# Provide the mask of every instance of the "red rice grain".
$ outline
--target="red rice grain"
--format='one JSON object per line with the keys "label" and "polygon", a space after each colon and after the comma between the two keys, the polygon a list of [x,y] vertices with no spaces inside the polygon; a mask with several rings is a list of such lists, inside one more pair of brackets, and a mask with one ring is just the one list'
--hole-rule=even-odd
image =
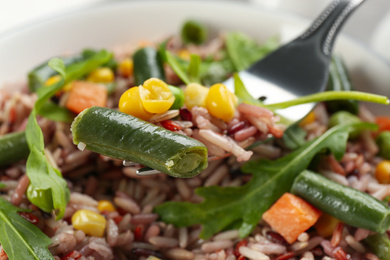
{"label": "red rice grain", "polygon": [[270,258],[264,254],[260,252],[245,246],[243,246],[239,248],[239,253],[245,257],[246,257],[252,260],[269,260]]}
{"label": "red rice grain", "polygon": [[183,179],[177,178],[175,181],[176,188],[178,191],[183,200],[188,200],[190,197],[192,193],[192,192],[185,181]]}
{"label": "red rice grain", "polygon": [[149,214],[142,214],[134,215],[132,218],[130,223],[133,225],[144,224],[148,224],[157,220],[158,219],[158,215],[153,213]]}
{"label": "red rice grain", "polygon": [[225,240],[233,240],[238,238],[239,237],[239,233],[238,230],[231,230],[227,231],[221,232],[214,236],[213,239],[214,241]]}
{"label": "red rice grain", "polygon": [[186,248],[188,244],[188,232],[187,228],[183,227],[181,228],[179,228],[179,232],[178,236],[179,240],[179,246],[182,248]]}
{"label": "red rice grain", "polygon": [[118,240],[119,229],[118,228],[117,224],[112,219],[108,219],[107,222],[106,228],[107,238],[107,242],[111,247],[115,246]]}
{"label": "red rice grain", "polygon": [[186,250],[182,248],[173,248],[168,250],[167,250],[164,255],[169,259],[176,260],[190,260],[194,259],[194,253],[190,251]]}
{"label": "red rice grain", "polygon": [[14,191],[11,198],[11,203],[15,205],[15,206],[19,206],[21,204],[23,197],[23,196],[27,190],[27,189],[29,185],[30,181],[27,175],[25,173],[19,180],[15,190]]}
{"label": "red rice grain", "polygon": [[144,237],[145,241],[149,242],[149,238],[152,237],[158,236],[160,232],[160,227],[156,224],[152,224],[146,231]]}
{"label": "red rice grain", "polygon": [[339,222],[336,227],[334,231],[330,242],[333,247],[337,247],[335,246],[339,245],[342,235],[344,228],[344,224],[345,223]]}
{"label": "red rice grain", "polygon": [[233,246],[233,242],[230,240],[221,240],[217,241],[207,242],[203,244],[202,244],[201,248],[203,252],[207,253],[211,253],[216,251],[219,250],[228,248]]}
{"label": "red rice grain", "polygon": [[225,164],[223,164],[216,169],[215,172],[206,179],[203,186],[205,186],[205,187],[218,185],[222,180],[229,172],[229,169],[227,165]]}
{"label": "red rice grain", "polygon": [[124,210],[133,214],[136,214],[140,213],[140,208],[137,203],[133,200],[129,198],[117,197],[115,197],[114,200],[113,199],[115,205],[123,209]]}
{"label": "red rice grain", "polygon": [[162,248],[172,248],[178,246],[179,243],[177,239],[175,238],[166,237],[160,236],[149,237],[149,242],[157,247]]}
{"label": "red rice grain", "polygon": [[360,253],[364,253],[366,251],[364,246],[359,242],[357,241],[356,240],[353,236],[349,235],[348,234],[345,238],[345,239],[349,246],[350,246],[355,250]]}

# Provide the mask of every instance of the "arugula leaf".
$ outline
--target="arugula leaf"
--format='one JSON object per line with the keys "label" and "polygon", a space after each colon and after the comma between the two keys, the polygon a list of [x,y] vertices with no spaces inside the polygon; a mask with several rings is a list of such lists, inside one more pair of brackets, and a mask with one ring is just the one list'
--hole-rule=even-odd
{"label": "arugula leaf", "polygon": [[190,57],[190,62],[187,71],[188,77],[191,82],[199,83],[200,85],[200,69],[201,59],[199,55],[191,54]]}
{"label": "arugula leaf", "polygon": [[269,53],[274,50],[278,47],[278,42],[275,37],[271,38],[263,44],[259,45],[255,40],[244,34],[240,32],[231,32],[227,34],[226,41],[226,47],[229,55],[236,69],[236,71],[240,71],[244,70],[258,60],[262,58]]}
{"label": "arugula leaf", "polygon": [[48,65],[63,77],[58,82],[48,87],[37,89],[38,98],[30,115],[28,121],[26,128],[26,138],[30,153],[26,165],[26,172],[31,182],[30,186],[41,194],[49,194],[52,198],[41,198],[38,200],[34,200],[34,204],[40,208],[40,204],[47,205],[47,201],[52,202],[53,207],[56,211],[56,220],[63,217],[67,203],[69,199],[69,192],[66,181],[62,177],[60,171],[52,166],[46,158],[44,148],[44,143],[43,134],[38,124],[36,117],[39,112],[49,99],[66,84],[76,79],[80,78],[86,74],[109,61],[113,54],[103,50],[86,59],[86,60],[70,65],[66,67],[61,59],[57,58],[51,59]]}
{"label": "arugula leaf", "polygon": [[281,139],[277,139],[282,146],[288,149],[293,150],[297,149],[305,143],[306,143],[306,139],[305,138],[307,134],[307,132],[296,124],[295,124],[291,126],[287,128],[287,129],[284,133]]}
{"label": "arugula leaf", "polygon": [[52,243],[51,239],[44,234],[40,229],[19,215],[17,212],[30,211],[25,209],[21,209],[13,205],[4,199],[0,197],[0,233],[2,234],[0,237],[0,242],[10,260],[16,259],[21,260],[26,260],[35,259],[39,260],[46,259],[54,259],[54,258],[47,248]]}
{"label": "arugula leaf", "polygon": [[324,149],[328,149],[334,154],[337,159],[341,159],[345,150],[349,131],[354,127],[359,127],[374,130],[378,127],[374,124],[360,122],[346,125],[341,125],[331,128],[321,136],[311,141],[306,143],[298,149],[286,156],[274,161],[264,160],[248,162],[241,169],[246,173],[252,173],[253,177],[248,183],[240,187],[223,187],[215,186],[197,188],[196,193],[204,198],[203,203],[195,204],[187,202],[168,202],[156,207],[155,211],[161,218],[164,222],[171,223],[178,227],[182,227],[197,224],[203,224],[203,229],[200,236],[205,239],[209,238],[214,234],[229,227],[233,222],[242,221],[239,230],[241,238],[249,235],[261,218],[262,214],[284,193],[290,190],[291,185],[295,177],[303,170],[307,168],[310,162],[315,155]]}
{"label": "arugula leaf", "polygon": [[172,54],[168,51],[166,51],[165,54],[166,59],[168,63],[174,71],[184,83],[188,85],[189,83],[190,85],[191,81],[188,77],[186,71],[186,70],[174,55]]}
{"label": "arugula leaf", "polygon": [[235,73],[233,77],[234,77],[234,92],[235,94],[238,98],[240,102],[244,102],[252,104],[262,105],[262,103],[260,100],[256,99],[249,93],[240,77],[238,73]]}
{"label": "arugula leaf", "polygon": [[70,123],[74,120],[75,114],[71,112],[71,111],[64,107],[62,107],[53,102],[52,103],[49,99],[45,104],[44,103],[38,112],[39,115],[49,119],[53,121]]}
{"label": "arugula leaf", "polygon": [[0,182],[0,189],[6,187],[6,184]]}

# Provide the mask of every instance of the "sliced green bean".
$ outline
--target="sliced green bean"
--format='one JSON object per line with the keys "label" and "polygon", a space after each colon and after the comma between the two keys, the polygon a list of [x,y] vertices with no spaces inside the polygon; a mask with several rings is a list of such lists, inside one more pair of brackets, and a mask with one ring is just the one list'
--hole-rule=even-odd
{"label": "sliced green bean", "polygon": [[185,100],[184,92],[181,88],[169,85],[168,86],[175,98],[175,100],[170,109],[180,109],[184,104],[184,98]]}
{"label": "sliced green bean", "polygon": [[385,159],[390,160],[390,131],[382,131],[378,136],[376,139],[376,142],[379,148],[379,155],[383,157]]}
{"label": "sliced green bean", "polygon": [[181,31],[181,40],[185,43],[201,44],[205,42],[207,38],[207,30],[206,26],[202,23],[198,21],[194,20],[187,20],[183,25]]}
{"label": "sliced green bean", "polygon": [[389,238],[387,234],[377,234],[369,236],[364,240],[364,242],[372,251],[374,253],[378,256],[380,260],[390,260],[390,242]]}
{"label": "sliced green bean", "polygon": [[385,232],[390,226],[390,210],[388,206],[368,194],[334,182],[318,174],[305,170],[296,178],[291,189],[292,193],[304,199],[318,209],[331,215],[349,225],[370,230],[381,233]]}
{"label": "sliced green bean", "polygon": [[116,110],[99,107],[93,107],[85,110],[76,117],[72,124],[73,141],[77,146],[80,142],[85,144],[87,149],[114,158],[136,162],[175,177],[193,177],[207,167],[207,148],[200,142],[192,138],[182,135],[173,132],[144,121],[140,119],[123,113]]}
{"label": "sliced green bean", "polygon": [[29,149],[27,143],[24,130],[20,132],[16,132],[0,136],[0,166],[8,165],[10,164],[27,158],[29,153]]}
{"label": "sliced green bean", "polygon": [[159,52],[154,48],[150,47],[146,47],[140,49],[135,52],[133,56],[134,68],[134,75],[135,85],[140,85],[144,83],[148,79],[153,78],[158,78],[165,81],[165,75],[163,67],[162,58]]}

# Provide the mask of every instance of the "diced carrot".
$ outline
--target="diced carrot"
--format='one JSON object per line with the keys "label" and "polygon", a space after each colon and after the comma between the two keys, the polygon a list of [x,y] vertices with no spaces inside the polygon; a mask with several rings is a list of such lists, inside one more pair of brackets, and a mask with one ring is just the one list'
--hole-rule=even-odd
{"label": "diced carrot", "polygon": [[388,131],[390,131],[390,117],[386,116],[377,116],[375,120],[379,127],[379,132],[387,130]]}
{"label": "diced carrot", "polygon": [[106,106],[108,93],[107,92],[107,88],[103,85],[91,82],[81,81],[75,81],[71,90],[70,91],[68,99],[66,103],[66,107],[70,110],[78,114],[85,109],[94,106],[99,106],[104,107]]}
{"label": "diced carrot", "polygon": [[308,229],[315,224],[322,213],[317,209],[312,206],[304,200],[294,195],[289,193],[285,193],[282,197],[277,200],[270,209],[265,212],[262,217],[273,229],[286,239],[287,242],[291,244],[297,239],[300,234]]}

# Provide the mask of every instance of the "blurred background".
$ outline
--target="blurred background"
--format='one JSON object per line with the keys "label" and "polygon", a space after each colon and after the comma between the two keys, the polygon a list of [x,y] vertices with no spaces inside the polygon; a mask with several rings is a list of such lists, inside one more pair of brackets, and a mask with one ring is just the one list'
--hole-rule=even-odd
{"label": "blurred background", "polygon": [[[101,5],[113,1],[122,1],[120,0],[19,0],[2,0],[0,3],[0,37],[29,24],[67,13],[76,11],[81,9],[90,8],[96,5]],[[390,61],[390,28],[390,0],[366,0],[363,7],[358,9],[344,27],[343,32],[359,41],[363,44],[368,46],[381,55]],[[332,0],[217,0],[222,4],[227,1],[234,2],[241,2],[244,4],[251,4],[260,8],[275,9],[291,12],[311,19],[317,16],[321,11]],[[137,0],[140,1],[151,1],[149,0]],[[186,0],[177,0],[181,2]]]}

